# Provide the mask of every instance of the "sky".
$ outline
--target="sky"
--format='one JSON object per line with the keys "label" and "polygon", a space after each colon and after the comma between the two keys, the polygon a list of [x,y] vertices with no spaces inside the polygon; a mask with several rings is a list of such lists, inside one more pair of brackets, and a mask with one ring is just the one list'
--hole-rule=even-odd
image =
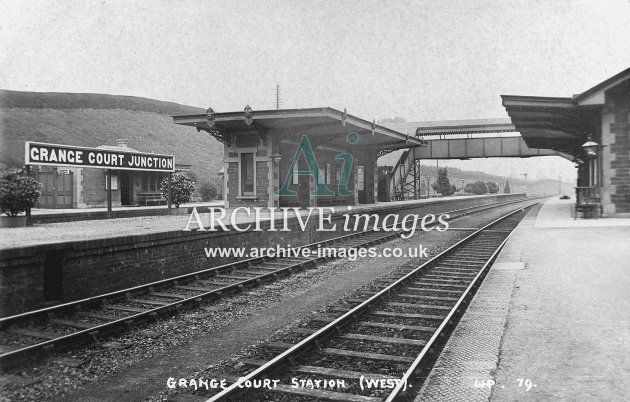
{"label": "sky", "polygon": [[[132,1],[0,1],[0,89],[49,92],[85,92],[140,96],[222,111],[242,110],[248,104],[255,110],[274,108],[276,83],[281,87],[283,108],[331,106],[372,121],[396,116],[415,121],[508,117],[499,99],[501,94],[563,96],[580,93],[630,66],[630,0],[584,1],[549,0],[545,1],[373,1]],[[570,162],[543,163],[534,159],[515,161],[517,170],[529,171],[531,177],[558,177],[552,167],[568,175],[575,170]],[[477,160],[464,163],[495,171],[498,160]]]}

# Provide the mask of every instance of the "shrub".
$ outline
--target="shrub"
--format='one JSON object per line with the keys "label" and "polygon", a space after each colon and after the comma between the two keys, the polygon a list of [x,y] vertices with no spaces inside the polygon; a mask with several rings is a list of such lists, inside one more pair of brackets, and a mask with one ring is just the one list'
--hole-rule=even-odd
{"label": "shrub", "polygon": [[470,193],[476,194],[480,195],[488,192],[487,184],[482,181],[477,181],[473,183],[469,183],[465,185],[465,192]]}
{"label": "shrub", "polygon": [[490,194],[494,194],[499,192],[499,188],[497,183],[490,181],[487,182],[487,187],[488,191]]}
{"label": "shrub", "polygon": [[[172,189],[171,202],[177,209],[181,203],[189,202],[194,191],[193,181],[189,178],[181,174],[172,174]],[[162,180],[161,185],[162,196],[166,199],[168,199],[168,177]]]}
{"label": "shrub", "polygon": [[214,184],[208,181],[203,181],[200,186],[199,188],[199,192],[201,196],[201,200],[204,201],[209,201],[216,198],[218,196],[218,192]]}
{"label": "shrub", "polygon": [[0,211],[10,216],[16,216],[30,208],[34,207],[40,196],[40,189],[41,185],[34,179],[25,175],[21,172],[10,172],[2,175],[0,182]]}

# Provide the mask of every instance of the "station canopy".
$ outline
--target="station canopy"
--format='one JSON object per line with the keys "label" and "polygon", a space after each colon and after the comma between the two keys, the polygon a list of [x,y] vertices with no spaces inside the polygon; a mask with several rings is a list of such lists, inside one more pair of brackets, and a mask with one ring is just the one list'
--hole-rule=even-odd
{"label": "station canopy", "polygon": [[550,97],[502,95],[502,102],[516,129],[522,136],[527,145],[532,148],[538,148],[551,149],[577,156],[582,152],[581,146],[587,139],[589,135],[599,133],[601,126],[601,108],[605,102],[605,92],[610,91],[628,91],[628,84],[630,80],[630,68],[629,68],[582,93],[571,97]]}
{"label": "station canopy", "polygon": [[348,145],[347,135],[353,131],[360,135],[360,145],[371,146],[379,150],[391,150],[423,145],[423,141],[415,136],[388,128],[329,107],[320,108],[264,110],[256,111],[248,110],[236,112],[214,113],[210,108],[205,114],[181,115],[173,116],[174,122],[178,124],[191,126],[208,132],[220,141],[225,142],[227,136],[232,132],[254,131],[264,135],[278,133],[285,133],[298,139],[303,135],[308,135],[310,140],[315,142],[333,147],[344,147]]}

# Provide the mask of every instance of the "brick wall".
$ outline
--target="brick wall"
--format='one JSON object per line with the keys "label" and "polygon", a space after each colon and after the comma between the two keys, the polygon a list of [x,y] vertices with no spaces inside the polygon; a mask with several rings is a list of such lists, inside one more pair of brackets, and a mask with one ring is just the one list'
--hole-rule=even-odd
{"label": "brick wall", "polygon": [[[82,179],[81,177],[81,192],[78,204],[79,207],[102,207],[107,205],[107,192],[105,188],[106,182],[106,170],[102,169],[85,168],[81,170]],[[118,190],[112,190],[112,205],[116,207],[121,205],[120,188],[120,181],[118,184]]]}
{"label": "brick wall", "polygon": [[[175,231],[153,234],[36,246],[3,250],[0,254],[0,316],[10,315],[43,306],[44,273],[47,268],[47,261],[57,261],[62,276],[60,293],[64,302],[105,293],[219,265],[230,261],[218,258],[210,260],[205,256],[204,247],[243,247],[264,246],[269,247],[306,244],[334,237],[340,233],[316,231],[317,220],[313,220],[303,233],[296,219],[289,219],[290,231],[260,232],[191,232]],[[393,213],[439,213],[468,206],[488,203],[497,200],[517,199],[520,195],[509,194],[488,196],[469,197],[465,199],[433,200],[427,203],[381,204],[364,207],[366,212],[382,215]],[[338,222],[337,227],[341,230],[343,214],[339,211],[333,218],[333,222]],[[189,218],[182,215],[182,229]],[[354,212],[358,212],[361,207],[356,207]],[[269,227],[262,223],[261,228]],[[281,226],[279,221],[275,227]]]}
{"label": "brick wall", "polygon": [[4,316],[38,308],[43,306],[44,302],[44,269],[45,253],[33,248],[27,248],[2,251],[0,253],[0,316]]}

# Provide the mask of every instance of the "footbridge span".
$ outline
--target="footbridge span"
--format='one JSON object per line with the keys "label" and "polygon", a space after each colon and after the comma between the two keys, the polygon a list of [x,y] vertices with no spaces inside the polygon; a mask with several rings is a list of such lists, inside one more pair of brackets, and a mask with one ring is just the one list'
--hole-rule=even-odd
{"label": "footbridge span", "polygon": [[[387,164],[393,167],[388,177],[387,187],[389,200],[402,197],[413,189],[413,184],[416,180],[414,174],[418,169],[417,165],[421,159],[464,159],[498,157],[514,157],[525,158],[537,156],[560,156],[570,160],[575,159],[572,155],[551,149],[533,148],[529,147],[523,139],[510,119],[478,119],[474,120],[460,120],[417,122],[409,122],[391,127],[402,132],[415,133],[415,138],[422,139],[422,145],[411,145],[402,152],[392,154]],[[385,154],[396,149],[382,151]]]}

